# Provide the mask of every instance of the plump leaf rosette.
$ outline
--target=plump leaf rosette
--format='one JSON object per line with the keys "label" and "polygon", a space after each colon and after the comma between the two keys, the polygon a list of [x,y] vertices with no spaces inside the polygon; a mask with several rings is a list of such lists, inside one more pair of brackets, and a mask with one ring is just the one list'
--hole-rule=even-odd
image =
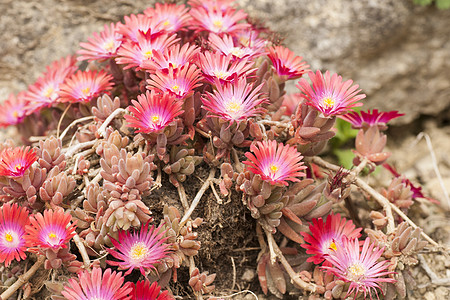
{"label": "plump leaf rosette", "polygon": [[162,287],[166,286],[170,280],[172,278],[175,283],[177,280],[177,269],[184,265],[188,265],[188,258],[197,255],[202,243],[197,240],[198,233],[193,230],[200,226],[203,221],[200,217],[193,220],[189,219],[185,222],[181,223],[181,215],[177,208],[165,205],[163,211],[164,217],[161,221],[159,228],[159,233],[163,232],[167,244],[169,244],[167,256],[160,261],[156,266],[159,277],[159,282]]}
{"label": "plump leaf rosette", "polygon": [[169,175],[169,181],[177,188],[180,184],[180,183],[185,181],[188,176],[194,173],[196,166],[200,164],[204,159],[200,156],[195,156],[195,149],[193,148],[181,146],[172,146],[170,150],[169,156],[169,160],[168,165],[164,166],[163,171]]}
{"label": "plump leaf rosette", "polygon": [[163,93],[159,93],[154,91],[147,91],[146,94],[138,95],[138,101],[132,100],[133,105],[127,108],[133,115],[124,115],[129,127],[137,128],[137,132],[145,134],[150,144],[154,145],[158,158],[168,164],[170,158],[167,152],[167,145],[178,145],[183,143],[190,136],[183,134],[184,128],[182,120],[178,118],[184,111],[182,109],[183,101],[177,100],[174,96],[167,92]]}
{"label": "plump leaf rosette", "polygon": [[300,96],[305,99],[298,106],[292,121],[293,128],[290,133],[292,138],[287,143],[297,145],[299,151],[308,156],[316,155],[322,151],[328,141],[335,135],[330,129],[334,126],[336,116],[344,114],[354,108],[362,105],[359,101],[366,97],[364,94],[359,94],[358,85],[354,85],[352,80],[343,81],[342,77],[336,74],[331,74],[327,71],[323,75],[319,70],[315,73],[311,72],[307,73],[312,83],[311,84],[304,78],[300,79],[297,86],[301,92]]}
{"label": "plump leaf rosette", "polygon": [[380,230],[365,229],[366,233],[376,246],[380,247],[384,247],[383,257],[390,260],[389,271],[394,271],[397,273],[395,277],[396,282],[388,285],[386,291],[386,299],[392,299],[397,296],[403,299],[407,296],[407,287],[416,286],[415,280],[411,274],[411,267],[418,263],[417,255],[428,243],[421,238],[422,229],[418,228],[414,229],[405,222],[401,222],[391,234],[387,234]]}
{"label": "plump leaf rosette", "polygon": [[280,223],[280,219],[282,215],[281,211],[285,206],[287,198],[283,196],[289,181],[294,182],[299,182],[301,177],[306,176],[302,171],[306,168],[301,161],[302,157],[295,147],[284,145],[273,140],[258,142],[250,146],[250,152],[245,153],[248,160],[243,162],[246,166],[245,170],[239,174],[236,180],[236,189],[242,192],[246,195],[244,202],[250,210],[254,218],[258,220],[265,229],[275,233],[275,229]]}
{"label": "plump leaf rosette", "polygon": [[207,92],[202,99],[204,109],[208,111],[204,119],[200,120],[197,125],[201,132],[208,133],[212,136],[212,143],[215,149],[206,148],[205,161],[216,163],[224,159],[230,162],[230,151],[235,147],[248,147],[252,141],[247,139],[249,136],[252,118],[259,116],[267,110],[261,106],[268,101],[260,92],[262,85],[254,86],[254,83],[247,83],[246,77],[240,77],[231,82],[222,84],[217,79],[215,83],[216,90],[212,93]]}

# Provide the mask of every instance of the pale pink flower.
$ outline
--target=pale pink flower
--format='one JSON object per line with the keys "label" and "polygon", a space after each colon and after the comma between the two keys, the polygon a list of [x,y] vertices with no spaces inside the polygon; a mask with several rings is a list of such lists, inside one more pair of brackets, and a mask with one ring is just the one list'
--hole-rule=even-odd
{"label": "pale pink flower", "polygon": [[270,47],[268,56],[272,63],[274,69],[278,77],[283,82],[288,80],[300,78],[304,73],[308,71],[309,66],[303,61],[301,56],[297,56],[290,50],[282,46],[276,46],[274,47]]}
{"label": "pale pink flower", "polygon": [[264,44],[263,41],[257,42],[254,44],[247,46],[241,45],[239,41],[234,41],[233,37],[228,35],[224,35],[221,37],[215,34],[211,33],[208,38],[210,44],[212,49],[221,53],[226,56],[231,55],[237,60],[245,58],[252,59],[260,56],[265,54]]}
{"label": "pale pink flower", "polygon": [[10,94],[8,98],[4,101],[0,103],[0,109],[2,112],[0,115],[0,127],[7,127],[11,125],[16,125],[22,122],[29,113],[28,108],[27,110],[28,103],[25,98],[25,92],[21,92],[17,96],[17,98],[14,94]]}
{"label": "pale pink flower", "polygon": [[126,275],[130,274],[132,270],[136,268],[140,270],[141,274],[145,276],[146,271],[153,269],[155,269],[155,265],[162,259],[167,256],[169,244],[164,243],[168,239],[164,237],[164,232],[159,232],[159,228],[152,226],[149,230],[149,221],[146,224],[141,226],[140,230],[133,232],[119,230],[118,241],[111,237],[111,241],[117,250],[107,249],[108,252],[120,261],[107,261],[109,265],[118,266],[120,270],[129,270],[124,274]]}
{"label": "pale pink flower", "polygon": [[125,280],[121,272],[117,273],[108,268],[102,273],[102,268],[93,268],[92,273],[85,269],[78,274],[78,280],[72,278],[68,280],[68,285],[64,286],[64,290],[60,293],[68,300],[122,300],[128,300],[132,298],[131,294],[133,289],[133,285],[129,283],[124,283]]}
{"label": "pale pink flower", "polygon": [[159,70],[167,72],[171,67],[174,71],[180,69],[188,63],[193,61],[200,51],[200,48],[195,45],[190,45],[189,43],[185,43],[182,47],[178,44],[173,45],[162,50],[153,50],[153,56],[151,60],[145,60],[142,64],[142,69],[154,71]]}
{"label": "pale pink flower", "polygon": [[206,31],[218,34],[232,34],[236,32],[241,30],[245,30],[250,29],[251,25],[247,23],[239,23],[237,22],[247,19],[247,14],[242,10],[238,10],[230,9],[225,11],[209,10],[202,7],[195,7],[190,10],[190,14],[193,18],[193,24],[190,28],[198,32],[202,31]]}
{"label": "pale pink flower", "polygon": [[354,292],[356,297],[358,293],[363,291],[365,299],[368,293],[372,300],[372,292],[376,293],[376,289],[381,289],[379,284],[382,282],[394,283],[396,280],[392,278],[388,278],[384,276],[396,273],[387,271],[390,262],[386,260],[379,260],[385,248],[375,247],[374,243],[371,243],[369,238],[366,238],[361,250],[358,239],[350,240],[344,237],[342,246],[337,246],[336,250],[325,256],[326,260],[333,265],[321,267],[330,271],[341,280],[350,284],[346,297]]}
{"label": "pale pink flower", "polygon": [[202,98],[203,108],[209,111],[212,116],[217,116],[222,119],[230,121],[230,124],[237,122],[238,123],[247,119],[264,113],[267,110],[260,105],[268,102],[267,98],[263,97],[259,91],[262,87],[262,84],[254,88],[252,83],[248,84],[245,77],[242,77],[238,79],[237,78],[231,83],[220,84],[217,80],[216,85],[216,89],[213,94],[208,92],[205,97]]}
{"label": "pale pink flower", "polygon": [[297,86],[301,91],[303,97],[307,100],[307,104],[312,106],[317,110],[327,116],[333,116],[347,113],[351,108],[361,106],[363,103],[357,102],[367,96],[364,94],[357,94],[362,90],[358,90],[358,85],[352,85],[354,81],[348,80],[342,83],[342,77],[336,74],[330,75],[329,71],[326,71],[324,75],[319,70],[315,73],[309,71],[308,75],[312,83],[312,87],[305,78],[301,78],[297,85]]}
{"label": "pale pink flower", "polygon": [[243,162],[252,173],[260,175],[262,179],[269,182],[274,185],[288,185],[287,181],[298,182],[300,181],[299,177],[303,177],[307,175],[300,171],[306,169],[301,160],[304,157],[299,153],[295,147],[278,143],[274,140],[265,140],[265,141],[250,145],[250,152],[246,152],[245,155],[248,160]]}
{"label": "pale pink flower", "polygon": [[72,103],[83,102],[87,103],[101,95],[112,89],[113,83],[113,75],[107,74],[104,70],[98,71],[100,72],[90,70],[88,71],[79,71],[66,80],[65,83],[60,86],[60,90],[58,93],[60,97],[59,102],[68,102]]}
{"label": "pale pink flower", "polygon": [[129,16],[124,16],[125,24],[119,23],[117,24],[116,31],[124,36],[124,39],[128,39],[134,42],[138,42],[139,33],[142,33],[150,38],[154,38],[163,33],[161,25],[158,20],[143,14],[136,15],[132,14]]}
{"label": "pale pink flower", "polygon": [[180,30],[187,30],[187,26],[191,21],[192,19],[188,12],[189,8],[184,5],[164,3],[165,4],[156,3],[154,8],[150,7],[144,10],[144,14],[154,19],[154,22],[164,31],[170,33],[176,32]]}
{"label": "pale pink flower", "polygon": [[156,88],[163,92],[169,92],[177,97],[177,99],[183,99],[193,94],[195,88],[201,85],[199,82],[202,79],[201,72],[196,65],[192,64],[186,64],[185,66],[175,72],[171,67],[168,72],[166,72],[159,70],[154,74],[151,74],[150,79],[146,81],[149,85],[146,87],[149,89]]}
{"label": "pale pink flower", "polygon": [[22,177],[25,173],[37,159],[36,152],[28,146],[24,147],[6,148],[0,152],[0,176],[6,176],[12,178],[17,178]]}
{"label": "pale pink flower", "polygon": [[381,112],[376,109],[371,110],[373,111],[368,110],[367,112],[361,111],[360,113],[356,112],[350,112],[344,115],[338,116],[342,119],[350,123],[354,129],[360,129],[362,128],[367,129],[371,126],[377,126],[381,130],[387,130],[387,123],[391,120],[404,115],[399,113],[397,111]]}
{"label": "pale pink flower", "polygon": [[133,106],[129,106],[128,109],[133,115],[124,115],[129,127],[139,128],[136,132],[150,133],[159,131],[163,129],[174,120],[174,118],[183,113],[181,101],[176,101],[175,96],[174,96],[167,92],[163,94],[152,91],[146,91],[146,93],[138,96],[138,101],[132,100]]}
{"label": "pale pink flower", "polygon": [[88,38],[88,42],[84,42],[80,43],[80,47],[85,48],[77,51],[77,54],[79,54],[78,60],[84,60],[93,61],[95,60],[104,61],[108,59],[116,57],[118,48],[121,46],[123,36],[116,32],[116,26],[113,22],[109,26],[104,24],[104,30],[99,33],[94,32],[92,37]]}

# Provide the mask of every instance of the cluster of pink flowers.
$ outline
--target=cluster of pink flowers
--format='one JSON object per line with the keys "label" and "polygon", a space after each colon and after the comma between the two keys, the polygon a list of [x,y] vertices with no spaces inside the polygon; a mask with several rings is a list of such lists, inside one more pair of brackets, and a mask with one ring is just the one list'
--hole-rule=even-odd
{"label": "cluster of pink flowers", "polygon": [[[70,56],[52,63],[41,77],[24,92],[11,96],[1,104],[0,127],[18,125],[29,118],[43,116],[43,109],[54,108],[61,114],[61,109],[75,120],[96,105],[97,99],[106,94],[120,97],[111,105],[125,113],[118,137],[112,146],[95,144],[97,154],[109,152],[100,159],[100,168],[109,169],[109,173],[100,170],[105,190],[101,197],[118,199],[109,205],[108,218],[140,219],[130,226],[140,227],[125,231],[118,229],[102,232],[110,244],[104,247],[110,256],[106,263],[125,273],[94,267],[92,271],[79,269],[78,277],[71,278],[61,294],[68,299],[173,299],[168,291],[162,291],[158,283],[149,281],[127,282],[124,277],[135,271],[146,277],[155,274],[162,262],[177,250],[161,227],[150,226],[150,210],[140,209],[146,204],[139,202],[153,180],[151,173],[155,168],[171,175],[180,170],[180,181],[193,172],[197,158],[192,154],[203,147],[203,160],[216,166],[225,162],[230,166],[230,172],[221,171],[221,193],[239,179],[245,182],[235,190],[246,191],[254,218],[268,217],[260,223],[274,232],[277,226],[289,227],[288,221],[303,225],[300,217],[283,206],[298,193],[287,192],[289,188],[302,186],[305,177],[312,177],[303,159],[316,154],[333,135],[330,131],[337,116],[351,123],[354,128],[383,130],[387,122],[402,115],[397,112],[354,112],[365,96],[356,84],[328,71],[311,71],[305,60],[288,49],[263,38],[263,32],[247,21],[247,14],[235,6],[231,0],[189,0],[189,5],[157,4],[141,14],[126,16],[124,22],[112,23],[82,43],[77,58]],[[392,272],[387,270],[389,262],[380,259],[384,251],[367,238],[360,242],[362,228],[356,228],[352,221],[330,212],[331,205],[322,207],[321,218],[311,217],[310,233],[295,232],[299,239],[304,238],[302,246],[310,256],[307,260],[349,285],[347,295],[363,293],[365,297],[377,292],[382,282],[393,283]],[[23,196],[11,197],[5,193],[0,200],[6,199],[0,210],[0,261],[8,267],[13,260],[26,260],[26,251],[48,256],[70,248],[70,242],[76,235],[76,221],[58,205],[30,214],[31,205],[20,207]],[[47,157],[29,147],[3,148],[0,152],[0,183],[22,188],[22,184],[31,182],[30,173],[40,165],[43,175],[50,171],[39,164]],[[75,136],[78,140],[107,138],[97,117],[84,136]],[[140,154],[121,155],[129,148],[122,145],[122,135],[129,135]],[[289,80],[298,80],[298,93],[290,96],[283,95],[284,83]],[[138,185],[137,164],[145,160],[148,180]],[[205,290],[209,276],[202,274],[195,283],[202,283],[196,291]],[[193,247],[185,253],[197,253],[199,245],[188,239],[184,243]],[[87,70],[78,70],[77,61],[87,61]],[[241,157],[246,158],[241,167],[237,148],[243,149]],[[235,162],[243,170],[233,170],[230,152]],[[49,121],[42,134],[55,130],[51,126]],[[320,200],[310,198],[307,205],[315,206]],[[88,231],[95,227],[94,221],[86,221]],[[179,267],[180,262],[175,260],[167,269]],[[119,190],[114,182],[119,176],[122,180]],[[371,153],[368,145],[360,154]],[[279,220],[290,211],[289,220]],[[116,150],[121,153],[104,158]],[[122,210],[111,212],[116,205]],[[273,126],[266,135],[266,126]],[[104,206],[96,212],[103,213]],[[304,203],[297,207],[306,208]]]}

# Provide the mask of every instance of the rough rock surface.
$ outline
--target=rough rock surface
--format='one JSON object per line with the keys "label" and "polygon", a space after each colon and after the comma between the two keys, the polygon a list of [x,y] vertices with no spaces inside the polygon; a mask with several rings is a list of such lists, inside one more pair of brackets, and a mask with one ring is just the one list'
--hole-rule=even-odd
{"label": "rough rock surface", "polygon": [[[411,0],[315,0],[238,0],[239,4],[254,18],[261,20],[267,26],[283,35],[285,44],[308,61],[313,69],[329,69],[357,82],[368,96],[366,108],[376,107],[387,110],[397,109],[408,114],[397,122],[407,123],[421,114],[435,115],[450,107],[450,10],[440,11],[433,7],[424,8],[414,5]],[[0,46],[0,98],[5,99],[9,92],[16,92],[24,89],[35,80],[48,64],[55,59],[74,52],[78,47],[78,43],[87,39],[92,32],[101,30],[104,24],[120,20],[123,15],[140,12],[155,1],[129,0],[112,1],[102,0],[43,0],[39,1],[17,0],[1,0],[0,8],[3,13],[0,23],[2,42]],[[290,90],[297,90],[292,83]]]}

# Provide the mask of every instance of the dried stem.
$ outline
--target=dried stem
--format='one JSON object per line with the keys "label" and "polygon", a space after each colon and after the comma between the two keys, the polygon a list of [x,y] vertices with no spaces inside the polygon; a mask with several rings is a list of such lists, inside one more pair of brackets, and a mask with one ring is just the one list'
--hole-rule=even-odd
{"label": "dried stem", "polygon": [[106,128],[116,116],[122,113],[125,113],[126,111],[126,110],[122,108],[118,108],[110,115],[107,118],[103,123],[99,129],[97,130],[97,134],[99,134],[99,136],[104,137],[106,136]]}
{"label": "dried stem", "polygon": [[65,154],[66,158],[70,158],[71,157],[78,151],[85,148],[94,146],[97,141],[98,140],[91,140],[93,141],[89,141],[82,143],[80,143],[65,149]]}
{"label": "dried stem", "polygon": [[152,191],[156,189],[158,189],[162,187],[162,174],[160,164],[158,164],[157,167],[157,177],[154,183],[153,183],[151,188],[150,191]]}
{"label": "dried stem", "polygon": [[32,277],[43,264],[46,258],[44,255],[40,255],[39,254],[38,259],[32,267],[24,274],[20,276],[19,277],[15,283],[13,284],[6,290],[0,295],[0,300],[5,300],[12,296],[16,291]]}
{"label": "dried stem", "polygon": [[71,107],[72,103],[70,103],[63,112],[57,125],[57,137],[59,137],[59,133],[61,124],[63,119],[70,107]]}
{"label": "dried stem", "polygon": [[291,266],[282,253],[280,249],[276,243],[271,233],[266,231],[266,234],[269,246],[274,252],[276,256],[279,260],[290,277],[293,283],[302,289],[314,293],[316,290],[316,285],[311,283],[308,283],[302,280],[297,273],[293,270]]}
{"label": "dried stem", "polygon": [[88,270],[90,269],[90,259],[87,253],[85,246],[83,242],[78,234],[75,234],[74,238],[73,236],[73,241],[74,241],[79,251],[84,263],[85,268]]}
{"label": "dried stem", "polygon": [[188,204],[186,195],[184,187],[180,182],[177,188],[177,189],[184,211],[187,211],[189,208],[189,204]]}
{"label": "dried stem", "polygon": [[233,157],[235,163],[236,171],[240,173],[241,172],[243,172],[243,168],[244,169],[242,164],[239,159],[237,152],[235,148],[231,148]]}
{"label": "dried stem", "polygon": [[290,123],[287,123],[277,121],[265,120],[261,120],[256,123],[263,125],[274,126],[284,128],[289,128],[293,125],[289,122]]}
{"label": "dried stem", "polygon": [[59,137],[62,141],[63,139],[71,127],[72,127],[76,124],[79,123],[93,119],[94,119],[94,116],[88,116],[78,119],[74,120],[71,124],[69,124],[66,128],[61,134]]}
{"label": "dried stem", "polygon": [[210,171],[208,178],[207,178],[198,192],[191,204],[189,208],[185,213],[181,221],[180,222],[180,229],[185,224],[199,203],[201,198],[206,190],[207,190],[209,186],[209,182],[214,178],[215,172],[215,168],[212,168]]}
{"label": "dried stem", "polygon": [[219,195],[218,194],[214,186],[214,183],[212,179],[210,182],[210,186],[216,199],[218,204],[222,204],[223,202]]}
{"label": "dried stem", "polygon": [[[392,211],[394,211],[414,229],[418,227],[407,215],[396,206],[392,203],[386,198],[376,191],[360,178],[355,178],[354,184],[373,197],[383,208],[385,211],[387,219],[388,217],[387,233],[389,234],[393,232],[395,228],[395,225],[393,216]],[[325,161],[319,157],[315,156],[308,159],[314,163],[329,170],[338,171],[340,167]],[[421,234],[431,245],[438,247],[442,247],[422,231]]]}
{"label": "dried stem", "polygon": [[430,278],[432,283],[436,285],[450,286],[450,278],[439,278],[434,272],[428,265],[423,255],[422,254],[418,254],[418,257],[421,263],[421,267],[423,268]]}

